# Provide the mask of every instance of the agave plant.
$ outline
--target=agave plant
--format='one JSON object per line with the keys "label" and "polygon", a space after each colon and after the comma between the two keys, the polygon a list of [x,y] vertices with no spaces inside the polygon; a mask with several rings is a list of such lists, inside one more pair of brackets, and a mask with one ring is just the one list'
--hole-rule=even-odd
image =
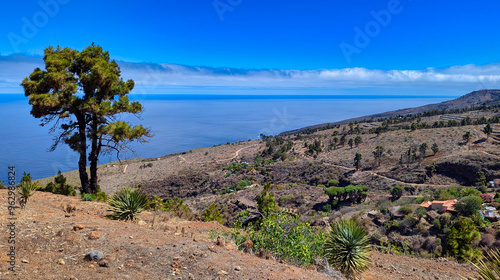
{"label": "agave plant", "polygon": [[480,276],[479,280],[496,280],[500,279],[500,252],[498,248],[494,248],[486,251],[486,261],[480,260],[477,264],[473,264],[476,268]]}
{"label": "agave plant", "polygon": [[20,196],[20,204],[22,208],[24,208],[28,200],[35,192],[40,186],[37,182],[25,181],[21,181],[17,188],[18,193]]}
{"label": "agave plant", "polygon": [[107,216],[113,219],[126,220],[135,220],[137,214],[147,209],[149,203],[148,198],[145,193],[135,189],[128,187],[126,187],[116,192],[111,198],[110,198],[108,202],[111,207],[107,209],[113,213]]}
{"label": "agave plant", "polygon": [[370,256],[369,237],[365,230],[352,219],[347,220],[341,220],[331,225],[331,231],[324,246],[325,256],[328,260],[330,264],[339,270],[347,276],[351,278],[355,277],[357,274],[367,269],[370,262]]}

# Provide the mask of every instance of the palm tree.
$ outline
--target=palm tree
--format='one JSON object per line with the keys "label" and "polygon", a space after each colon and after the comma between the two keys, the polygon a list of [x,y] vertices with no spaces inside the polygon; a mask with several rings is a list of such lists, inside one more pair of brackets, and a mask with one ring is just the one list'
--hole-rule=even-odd
{"label": "palm tree", "polygon": [[370,262],[370,255],[369,236],[363,228],[353,219],[341,220],[331,226],[331,231],[325,244],[325,255],[331,265],[335,267],[350,278],[354,278],[359,273],[367,269]]}

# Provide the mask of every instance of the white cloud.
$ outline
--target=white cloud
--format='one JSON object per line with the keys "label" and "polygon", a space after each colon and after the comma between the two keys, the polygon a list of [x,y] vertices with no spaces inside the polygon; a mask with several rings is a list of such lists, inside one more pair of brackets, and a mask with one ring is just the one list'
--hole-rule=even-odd
{"label": "white cloud", "polygon": [[[189,66],[166,64],[119,62],[122,72],[122,76],[126,79],[133,79],[138,87],[149,90],[176,87],[229,87],[252,88],[327,88],[334,89],[357,88],[421,88],[444,89],[459,89],[465,93],[470,90],[486,88],[500,88],[500,64],[454,66],[442,69],[429,68],[422,70],[374,70],[363,68],[330,69],[308,70],[261,70]],[[19,85],[23,78],[29,74],[36,67],[43,68],[43,60],[39,57],[35,57],[19,55],[15,56],[0,56],[0,92],[23,92]]]}

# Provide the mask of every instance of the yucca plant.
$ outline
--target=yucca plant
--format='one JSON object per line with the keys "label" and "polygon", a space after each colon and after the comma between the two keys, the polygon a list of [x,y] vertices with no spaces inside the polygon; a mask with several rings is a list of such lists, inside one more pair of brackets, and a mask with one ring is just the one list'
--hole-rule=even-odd
{"label": "yucca plant", "polygon": [[40,186],[41,185],[37,182],[32,182],[31,180],[27,180],[25,181],[21,181],[19,185],[17,187],[18,194],[20,195],[20,204],[22,208],[24,208],[28,200],[35,192]]}
{"label": "yucca plant", "polygon": [[480,276],[479,280],[496,280],[500,279],[500,252],[498,248],[488,249],[486,252],[486,261],[480,260],[477,264],[473,264],[476,268]]}
{"label": "yucca plant", "polygon": [[107,216],[113,219],[126,220],[136,220],[136,215],[143,211],[147,208],[149,203],[148,198],[144,192],[128,187],[126,187],[116,192],[111,198],[110,198],[108,202],[111,207],[107,209],[113,213]]}
{"label": "yucca plant", "polygon": [[355,278],[357,274],[367,269],[370,262],[370,256],[369,237],[365,230],[353,219],[341,220],[333,224],[324,247],[325,257],[328,259],[329,263],[350,278]]}

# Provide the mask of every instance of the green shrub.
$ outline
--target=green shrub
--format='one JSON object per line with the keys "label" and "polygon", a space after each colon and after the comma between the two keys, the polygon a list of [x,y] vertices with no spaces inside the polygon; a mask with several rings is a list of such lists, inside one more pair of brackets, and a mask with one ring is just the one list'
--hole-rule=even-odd
{"label": "green shrub", "polygon": [[273,213],[279,212],[280,208],[276,204],[274,194],[270,193],[268,193],[265,189],[260,193],[258,194],[256,198],[257,202],[257,207],[260,212],[261,213],[265,216],[267,216]]}
{"label": "green shrub", "polygon": [[164,204],[163,199],[156,195],[149,197],[149,205],[148,209],[155,211],[161,209],[163,205]]}
{"label": "green shrub", "polygon": [[68,196],[76,196],[76,192],[74,188],[68,184],[66,184],[67,178],[59,171],[57,175],[54,179],[54,182],[49,182],[45,187],[41,188],[41,191],[50,192],[56,194],[60,194]]}
{"label": "green shrub", "polygon": [[107,196],[105,192],[98,191],[100,192],[97,192],[96,196],[96,200],[99,201],[107,201]]}
{"label": "green shrub", "polygon": [[473,188],[463,188],[460,192],[460,197],[470,196],[477,195],[481,194],[481,191],[478,190]]}
{"label": "green shrub", "polygon": [[409,215],[413,213],[413,208],[412,206],[407,204],[408,205],[405,205],[401,206],[399,211],[401,211],[399,212],[405,215]]}
{"label": "green shrub", "polygon": [[35,193],[35,191],[41,187],[39,183],[37,182],[32,182],[31,178],[30,173],[26,174],[25,172],[19,184],[16,188],[18,190],[17,191],[20,196],[20,204],[23,209],[27,203],[28,199]]}
{"label": "green shrub", "polygon": [[456,257],[458,261],[470,261],[475,262],[480,259],[481,255],[481,251],[473,247],[473,243],[481,239],[480,234],[473,222],[470,218],[460,216],[456,220],[447,236],[448,253],[452,256]]}
{"label": "green shrub", "polygon": [[328,181],[328,185],[329,187],[333,186],[337,186],[339,185],[339,181],[334,179]]}
{"label": "green shrub", "polygon": [[481,208],[483,201],[479,196],[466,196],[457,201],[455,205],[455,209],[461,214],[465,216],[471,216],[474,214],[478,213],[478,212]]}
{"label": "green shrub", "polygon": [[166,201],[161,210],[164,211],[171,212],[175,214],[180,218],[192,219],[192,214],[189,209],[185,204],[184,206],[184,200],[176,197],[177,198],[171,199]]}
{"label": "green shrub", "polygon": [[323,184],[318,184],[317,187],[320,188],[324,189],[327,187]]}
{"label": "green shrub", "polygon": [[432,197],[429,195],[424,195],[426,196],[416,198],[415,201],[416,204],[420,204],[425,201],[432,201],[434,200],[433,197]]}
{"label": "green shrub", "polygon": [[328,213],[331,212],[332,208],[332,204],[326,203],[328,204],[323,205],[322,209],[323,211]]}
{"label": "green shrub", "polygon": [[220,224],[224,224],[221,215],[219,211],[216,207],[215,204],[211,204],[208,209],[206,209],[203,213],[205,223],[206,222],[212,221],[216,221],[220,223]]}
{"label": "green shrub", "polygon": [[107,201],[107,196],[105,192],[98,192],[95,194],[81,193],[81,200],[84,201]]}
{"label": "green shrub", "polygon": [[113,212],[107,216],[113,219],[126,220],[136,220],[136,215],[143,211],[147,208],[149,203],[148,198],[144,192],[128,187],[126,187],[116,192],[111,198],[110,198],[108,202],[111,207],[107,210]]}
{"label": "green shrub", "polygon": [[96,199],[96,195],[95,194],[83,193],[81,195],[81,200],[84,201],[94,201]]}
{"label": "green shrub", "polygon": [[325,255],[331,265],[350,277],[367,269],[370,262],[370,248],[369,243],[370,237],[362,227],[353,219],[341,220],[332,225],[324,247]]}
{"label": "green shrub", "polygon": [[295,200],[295,196],[292,194],[288,194],[290,195],[284,195],[280,196],[278,200],[280,205],[286,205],[294,201]]}
{"label": "green shrub", "polygon": [[300,222],[298,217],[293,217],[285,213],[281,213],[268,216],[263,219],[259,225],[255,225],[248,231],[248,236],[252,241],[254,245],[254,249],[268,251],[272,252],[277,258],[293,263],[305,266],[316,263],[316,259],[322,256],[323,252],[323,245],[326,240],[325,235],[320,229],[320,227],[311,226],[309,222]]}
{"label": "green shrub", "polygon": [[393,186],[395,187],[391,188],[390,193],[393,201],[397,200],[402,196],[404,189],[403,187],[399,186]]}

